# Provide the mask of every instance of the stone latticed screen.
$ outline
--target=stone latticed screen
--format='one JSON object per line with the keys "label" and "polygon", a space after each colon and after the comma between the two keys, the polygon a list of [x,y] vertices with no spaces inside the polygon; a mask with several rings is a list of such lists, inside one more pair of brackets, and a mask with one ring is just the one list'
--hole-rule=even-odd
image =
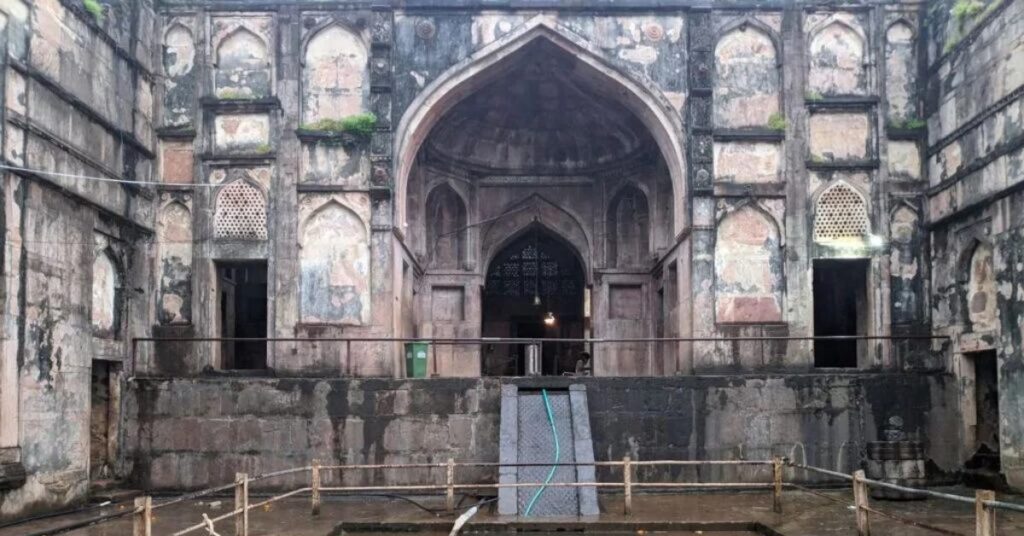
{"label": "stone latticed screen", "polygon": [[267,230],[266,201],[261,191],[256,187],[242,180],[237,180],[221,189],[217,197],[214,226],[216,238],[222,238],[252,240],[264,240],[268,238]]}
{"label": "stone latticed screen", "polygon": [[823,193],[819,198],[815,212],[814,233],[814,241],[826,241],[851,238],[862,239],[869,233],[870,229],[865,201],[860,195],[846,184],[836,184]]}

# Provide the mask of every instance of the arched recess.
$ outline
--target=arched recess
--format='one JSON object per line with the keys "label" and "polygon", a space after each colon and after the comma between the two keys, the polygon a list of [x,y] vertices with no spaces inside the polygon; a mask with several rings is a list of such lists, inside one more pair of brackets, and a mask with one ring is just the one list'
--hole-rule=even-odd
{"label": "arched recess", "polygon": [[428,264],[431,268],[452,269],[460,269],[465,267],[467,242],[467,215],[466,206],[463,200],[449,184],[441,184],[430,191],[427,197],[425,215]]}
{"label": "arched recess", "polygon": [[182,76],[191,72],[194,66],[195,50],[195,45],[192,32],[182,24],[174,23],[166,32],[164,38],[164,55],[163,62],[166,75],[172,78]]}
{"label": "arched recess", "polygon": [[302,225],[300,239],[300,271],[301,275],[300,308],[301,321],[305,323],[322,324],[365,325],[370,322],[370,260],[369,239],[366,226],[360,217],[351,209],[334,200],[330,200],[310,214]]}
{"label": "arched recess", "polygon": [[[636,79],[639,75],[627,76],[606,59],[601,52],[567,30],[559,27],[551,16],[538,15],[520,27],[480,49],[447,70],[425,87],[406,110],[395,132],[394,160],[397,164],[395,180],[396,196],[395,202],[397,223],[401,229],[406,227],[407,189],[410,172],[422,144],[437,122],[456,104],[503,73],[513,62],[516,52],[538,39],[545,39],[576,61],[574,74],[592,80],[595,87],[605,87],[648,128],[662,153],[672,180],[674,199],[686,199],[686,184],[683,130],[679,113],[664,96],[658,93],[652,81]],[[674,236],[685,227],[683,211],[684,203],[675,203],[673,218]]]}
{"label": "arched recess", "polygon": [[119,331],[120,316],[121,280],[121,274],[113,253],[108,247],[96,250],[92,267],[91,305],[90,318],[94,336],[106,338],[117,338]]}
{"label": "arched recess", "polygon": [[714,257],[715,269],[715,299],[716,323],[768,323],[781,322],[783,318],[784,265],[781,232],[774,218],[762,208],[752,203],[742,206],[724,215],[717,225]]}
{"label": "arched recess", "polygon": [[969,256],[965,256],[962,265],[961,279],[966,285],[962,294],[964,311],[963,320],[969,325],[972,332],[993,332],[998,326],[997,291],[994,267],[993,247],[988,241],[974,240]]}
{"label": "arched recess", "polygon": [[160,285],[157,312],[158,319],[161,324],[185,324],[191,321],[191,292],[193,247],[193,236],[191,211],[183,202],[175,200],[163,206],[160,210],[157,227],[160,262],[158,274]]}
{"label": "arched recess", "polygon": [[923,309],[922,237],[920,227],[920,219],[916,209],[904,203],[900,203],[890,214],[890,292],[892,299],[892,323],[899,325],[911,324],[921,320]]}
{"label": "arched recess", "polygon": [[889,26],[886,32],[885,58],[886,66],[886,101],[888,105],[888,119],[896,121],[904,121],[918,116],[914,101],[917,90],[917,65],[915,51],[915,32],[913,26],[904,19],[899,19]]}
{"label": "arched recess", "polygon": [[266,240],[268,236],[267,225],[267,201],[262,188],[253,182],[239,178],[220,188],[217,194],[215,205],[214,224],[214,237],[221,238],[247,240]]}
{"label": "arched recess", "polygon": [[271,92],[271,80],[270,59],[267,44],[262,38],[246,28],[241,26],[218,43],[215,56],[214,75],[215,93],[222,98],[253,98],[269,96]]}
{"label": "arched recess", "polygon": [[814,223],[814,242],[830,242],[846,240],[854,240],[863,241],[870,234],[871,229],[867,203],[864,196],[851,185],[842,180],[838,180],[822,190],[815,200]]}
{"label": "arched recess", "polygon": [[539,225],[570,245],[579,258],[587,283],[591,283],[592,261],[591,238],[576,216],[539,195],[535,194],[521,202],[513,205],[502,211],[504,216],[488,224],[481,234],[481,258],[486,260],[482,273],[486,273],[495,254],[534,225]]}
{"label": "arched recess", "polygon": [[843,18],[831,17],[811,31],[809,45],[809,64],[808,87],[809,92],[824,96],[861,95],[866,93],[868,84],[866,39],[862,31]]}
{"label": "arched recess", "polygon": [[607,262],[610,267],[623,267],[644,265],[649,261],[650,251],[650,213],[647,198],[641,190],[633,185],[627,185],[618,191],[608,206],[606,225],[607,247]]}
{"label": "arched recess", "polygon": [[316,31],[305,44],[303,59],[303,111],[302,118],[304,123],[313,123],[321,119],[339,119],[362,112],[368,89],[368,48],[359,34],[336,22]]}
{"label": "arched recess", "polygon": [[764,127],[768,125],[772,116],[780,113],[781,95],[780,47],[773,33],[756,20],[744,19],[724,27],[715,49],[714,112],[714,123],[716,127],[727,128]]}

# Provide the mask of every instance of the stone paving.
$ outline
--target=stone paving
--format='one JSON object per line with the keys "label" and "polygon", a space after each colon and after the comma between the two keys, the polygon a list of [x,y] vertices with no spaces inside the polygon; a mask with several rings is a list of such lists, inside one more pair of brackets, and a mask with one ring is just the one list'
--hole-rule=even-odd
{"label": "stone paving", "polygon": [[[854,515],[847,505],[853,499],[847,490],[828,490],[825,495],[846,503],[840,504],[804,492],[787,490],[784,496],[784,513],[776,514],[771,511],[771,496],[761,492],[641,495],[634,498],[633,515],[622,515],[622,497],[618,495],[600,495],[602,516],[590,518],[552,518],[524,520],[535,524],[530,529],[548,528],[552,530],[578,527],[582,523],[593,523],[594,530],[635,533],[660,532],[683,535],[700,533],[733,535],[757,533],[742,530],[741,522],[758,523],[786,536],[820,536],[853,534]],[[406,531],[414,527],[431,534],[448,534],[454,516],[430,514],[406,502],[374,498],[361,499],[326,497],[320,517],[310,517],[308,498],[290,499],[253,511],[250,518],[250,536],[331,536],[341,533],[344,524],[350,528],[346,533],[367,532],[367,524],[380,524],[373,533]],[[872,507],[965,535],[974,534],[973,506],[935,500],[910,502],[872,501]],[[153,536],[164,536],[200,521],[203,511],[214,517],[230,509],[231,499],[224,498],[211,501],[185,503],[157,511],[153,526]],[[66,525],[84,516],[63,516],[0,530],[0,536],[26,536]],[[921,536],[936,533],[872,516],[873,535]],[[67,533],[76,536],[119,536],[130,534],[131,528],[127,518]],[[503,528],[517,518],[499,516],[486,507],[467,527],[469,531]],[[1024,514],[999,513],[998,535],[1024,534]],[[216,526],[220,536],[234,535],[233,524],[226,522]],[[430,508],[441,509],[444,501],[437,498],[425,498],[421,501]],[[971,489],[949,488],[942,490],[969,496]],[[1022,502],[1021,497],[1002,497],[1006,500]],[[208,535],[205,529],[192,534]],[[220,500],[219,508],[210,506]]]}

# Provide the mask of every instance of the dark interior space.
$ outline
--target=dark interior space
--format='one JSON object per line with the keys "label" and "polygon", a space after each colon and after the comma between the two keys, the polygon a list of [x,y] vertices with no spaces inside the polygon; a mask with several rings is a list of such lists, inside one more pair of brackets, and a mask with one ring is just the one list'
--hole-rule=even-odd
{"label": "dark interior space", "polygon": [[116,374],[116,364],[102,360],[93,360],[91,368],[90,413],[90,479],[95,480],[109,479],[113,476],[112,455],[111,449],[112,427],[116,425],[117,417],[116,409],[113,403],[111,376]]}
{"label": "dark interior space", "polygon": [[975,397],[975,432],[974,453],[965,468],[972,470],[998,473],[1000,469],[999,421],[998,368],[997,354],[994,350],[969,354],[969,359],[973,362],[975,375],[974,393]]}
{"label": "dark interior space", "polygon": [[[486,337],[549,338],[581,338],[584,333],[583,300],[585,281],[581,265],[571,247],[536,224],[499,252],[489,266],[483,297],[482,333]],[[482,368],[485,375],[494,376],[524,375],[525,371],[525,345],[490,345],[484,347]],[[583,348],[579,343],[542,342],[542,373],[546,375],[560,375],[574,370]]]}
{"label": "dark interior space", "polygon": [[[265,261],[249,261],[245,262],[217,262],[221,337],[230,338],[265,338],[267,334],[267,266]],[[266,369],[267,345],[266,341],[223,341],[221,346],[222,358],[222,369]]]}
{"label": "dark interior space", "polygon": [[[815,259],[813,265],[814,335],[816,336],[862,335],[866,333],[867,306],[867,281],[868,259]],[[815,367],[857,367],[859,354],[864,347],[863,341],[851,340],[816,340],[814,346]]]}

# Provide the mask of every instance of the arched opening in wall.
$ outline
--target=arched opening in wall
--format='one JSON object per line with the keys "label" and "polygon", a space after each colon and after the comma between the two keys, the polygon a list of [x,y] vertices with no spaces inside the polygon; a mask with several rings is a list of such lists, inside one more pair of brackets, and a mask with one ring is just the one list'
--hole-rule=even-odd
{"label": "arched opening in wall", "polygon": [[462,267],[465,260],[465,243],[467,220],[465,204],[456,192],[449,185],[442,185],[433,189],[427,197],[426,208],[427,241],[428,247],[427,257],[429,266],[433,268],[456,269]]}
{"label": "arched opening in wall", "polygon": [[650,218],[646,196],[636,186],[626,186],[615,196],[609,206],[607,228],[608,236],[607,241],[608,265],[612,267],[629,267],[641,265],[649,261],[649,222]]}
{"label": "arched opening in wall", "polygon": [[[683,218],[682,146],[678,112],[645,86],[562,37],[556,30],[547,27],[528,30],[492,51],[495,58],[481,56],[435,81],[416,99],[397,129],[396,200],[399,224],[404,224],[406,245],[423,267],[422,288],[431,289],[430,305],[420,307],[416,324],[420,336],[457,333],[461,336],[523,337],[547,335],[535,310],[525,309],[529,319],[512,319],[508,309],[494,308],[493,273],[487,269],[497,249],[534,222],[572,247],[581,273],[577,279],[578,304],[558,319],[558,332],[575,336],[602,335],[622,338],[651,336],[658,309],[645,304],[653,303],[658,259],[670,252]],[[480,361],[463,358],[443,374],[463,375],[523,373],[518,357],[497,346],[481,349]],[[626,353],[613,349],[602,374],[651,373],[646,361],[652,351]],[[612,304],[591,322],[583,314],[583,300],[595,271],[615,271],[615,285],[594,287],[595,303]],[[581,350],[545,344],[545,373],[573,371]],[[434,288],[462,298],[435,300]],[[437,303],[458,304],[455,313]],[[460,363],[480,363],[482,368],[465,367]],[[483,290],[475,283],[482,278],[488,281]],[[664,304],[664,311],[676,310],[676,304]],[[452,318],[459,318],[459,329],[452,328]]]}
{"label": "arched opening in wall", "polygon": [[[584,309],[585,277],[579,255],[572,246],[543,227],[535,223],[499,251],[488,265],[482,304],[482,329],[484,337],[506,337],[536,339],[581,338],[585,327]],[[485,345],[482,357],[482,370],[485,375],[497,376],[522,375],[526,372],[525,345],[496,345]],[[549,375],[560,375],[565,372],[574,372],[584,349],[579,343],[545,342],[541,344],[541,373]]]}

